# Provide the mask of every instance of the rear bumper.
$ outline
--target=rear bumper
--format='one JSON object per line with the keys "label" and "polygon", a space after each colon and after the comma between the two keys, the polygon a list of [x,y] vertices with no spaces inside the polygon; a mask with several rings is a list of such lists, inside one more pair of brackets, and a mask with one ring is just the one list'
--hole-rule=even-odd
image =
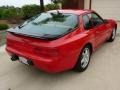
{"label": "rear bumper", "polygon": [[[65,70],[68,70],[66,69],[64,68],[66,67],[62,67],[65,65],[60,64],[60,59],[59,58],[54,60],[55,59],[49,59],[51,58],[48,59],[40,57],[39,58],[27,53],[24,53],[24,54],[13,49],[8,47],[6,47],[6,50],[11,57],[14,55],[15,55],[26,58],[27,60],[31,60],[33,63],[34,67],[35,67],[43,71],[50,73],[56,73],[61,72]],[[63,59],[62,61],[64,61]]]}

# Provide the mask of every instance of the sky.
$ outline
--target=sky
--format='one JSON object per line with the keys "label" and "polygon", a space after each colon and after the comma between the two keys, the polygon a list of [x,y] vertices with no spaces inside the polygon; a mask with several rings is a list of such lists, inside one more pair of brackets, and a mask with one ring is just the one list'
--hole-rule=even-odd
{"label": "sky", "polygon": [[[40,1],[41,0],[0,0],[0,6],[7,5],[11,6],[11,5],[16,7],[20,7],[26,4],[35,4],[39,5]],[[45,5],[46,4],[50,3],[51,0],[44,0]]]}

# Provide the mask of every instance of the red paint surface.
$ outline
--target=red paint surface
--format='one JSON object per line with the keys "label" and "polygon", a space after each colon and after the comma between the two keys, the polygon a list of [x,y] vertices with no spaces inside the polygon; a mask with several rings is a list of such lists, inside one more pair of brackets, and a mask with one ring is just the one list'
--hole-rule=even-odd
{"label": "red paint surface", "polygon": [[112,20],[108,20],[108,23],[105,23],[95,27],[90,30],[84,30],[83,26],[82,15],[86,14],[84,13],[89,13],[94,11],[73,10],[62,10],[61,12],[69,13],[73,13],[79,15],[79,24],[80,24],[78,28],[72,32],[68,34],[63,37],[56,40],[50,41],[43,40],[27,37],[18,35],[14,35],[10,33],[7,33],[7,43],[6,48],[7,52],[11,55],[15,54],[19,56],[21,56],[33,61],[35,67],[47,72],[54,73],[63,71],[71,69],[74,67],[78,59],[80,53],[83,47],[88,43],[92,45],[93,51],[95,51],[97,47],[107,40],[110,36],[113,28],[114,26],[115,28],[116,22]]}

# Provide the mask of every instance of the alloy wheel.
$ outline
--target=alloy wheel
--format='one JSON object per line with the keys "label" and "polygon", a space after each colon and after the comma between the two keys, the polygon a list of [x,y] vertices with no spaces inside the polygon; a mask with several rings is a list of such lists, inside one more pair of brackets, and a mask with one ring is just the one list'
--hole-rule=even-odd
{"label": "alloy wheel", "polygon": [[86,47],[83,51],[82,54],[81,66],[82,68],[86,68],[89,62],[90,58],[90,52],[89,48]]}

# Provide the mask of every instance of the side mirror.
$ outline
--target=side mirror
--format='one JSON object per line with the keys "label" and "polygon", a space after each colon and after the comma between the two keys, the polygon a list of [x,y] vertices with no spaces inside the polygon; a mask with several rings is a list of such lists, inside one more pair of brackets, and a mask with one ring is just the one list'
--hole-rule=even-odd
{"label": "side mirror", "polygon": [[108,23],[108,20],[106,19],[104,19],[104,23]]}

